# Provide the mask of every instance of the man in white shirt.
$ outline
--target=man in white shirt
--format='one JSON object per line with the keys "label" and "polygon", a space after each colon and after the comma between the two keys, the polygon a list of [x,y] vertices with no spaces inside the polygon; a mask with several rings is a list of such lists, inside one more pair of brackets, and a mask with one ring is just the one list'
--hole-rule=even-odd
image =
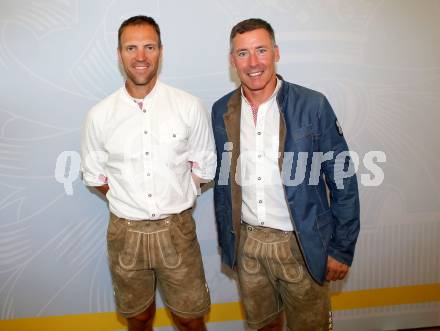
{"label": "man in white shirt", "polygon": [[127,77],[124,86],[92,108],[86,118],[82,134],[82,165],[83,179],[86,185],[95,187],[107,197],[111,214],[107,235],[109,261],[117,309],[127,319],[129,331],[151,330],[155,309],[155,289],[157,285],[176,325],[181,330],[206,330],[203,317],[208,312],[210,305],[209,291],[206,282],[193,219],[191,213],[201,183],[208,182],[214,177],[216,163],[215,148],[207,114],[198,99],[189,94],[158,81],[158,71],[162,50],[159,25],[149,16],[135,16],[124,21],[118,31],[118,52],[120,63]]}

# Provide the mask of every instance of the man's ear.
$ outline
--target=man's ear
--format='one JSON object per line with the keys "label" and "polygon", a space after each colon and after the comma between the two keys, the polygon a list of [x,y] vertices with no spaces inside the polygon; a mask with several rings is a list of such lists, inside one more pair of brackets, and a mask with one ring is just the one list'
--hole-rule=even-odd
{"label": "man's ear", "polygon": [[230,52],[229,55],[229,61],[231,65],[234,69],[236,68],[234,58],[232,52]]}
{"label": "man's ear", "polygon": [[118,46],[117,48],[117,54],[118,60],[121,64],[122,63],[121,54],[121,50]]}
{"label": "man's ear", "polygon": [[280,53],[278,45],[275,45],[274,48],[275,58],[275,62],[279,62],[280,58]]}

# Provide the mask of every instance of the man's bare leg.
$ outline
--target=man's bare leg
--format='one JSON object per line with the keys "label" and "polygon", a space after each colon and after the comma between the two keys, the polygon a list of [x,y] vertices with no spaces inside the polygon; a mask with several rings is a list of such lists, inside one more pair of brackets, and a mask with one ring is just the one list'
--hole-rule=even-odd
{"label": "man's bare leg", "polygon": [[179,331],[205,331],[207,330],[205,325],[204,318],[203,317],[197,318],[183,318],[172,313],[171,313],[173,320],[177,327]]}
{"label": "man's bare leg", "polygon": [[156,309],[155,302],[153,302],[145,311],[138,315],[132,318],[128,318],[127,320],[128,324],[128,331],[153,331],[153,322],[155,314]]}

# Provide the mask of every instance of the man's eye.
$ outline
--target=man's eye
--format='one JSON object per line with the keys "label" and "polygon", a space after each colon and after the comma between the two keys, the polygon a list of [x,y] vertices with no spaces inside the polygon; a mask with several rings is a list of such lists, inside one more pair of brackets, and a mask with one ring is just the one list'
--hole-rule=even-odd
{"label": "man's eye", "polygon": [[129,46],[125,49],[130,52],[136,49],[134,48],[136,47],[131,46]]}
{"label": "man's eye", "polygon": [[248,52],[247,54],[247,51],[239,51],[237,54],[238,57],[243,57],[247,56]]}
{"label": "man's eye", "polygon": [[268,50],[264,48],[260,48],[256,50],[257,54],[262,55],[266,53],[267,51]]}
{"label": "man's eye", "polygon": [[147,51],[151,51],[150,52],[155,50],[155,46],[153,45],[150,45],[146,46]]}

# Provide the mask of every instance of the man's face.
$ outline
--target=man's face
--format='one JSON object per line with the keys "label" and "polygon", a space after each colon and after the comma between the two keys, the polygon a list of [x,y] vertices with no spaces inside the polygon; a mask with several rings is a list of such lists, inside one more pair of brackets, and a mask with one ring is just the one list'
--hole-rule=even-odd
{"label": "man's face", "polygon": [[269,83],[274,81],[276,75],[275,64],[279,59],[279,50],[277,46],[273,45],[270,35],[265,29],[258,29],[236,35],[232,41],[232,51],[230,55],[230,59],[231,63],[235,68],[242,83],[244,89],[251,92],[273,92],[266,90],[271,89],[271,85],[268,86]]}
{"label": "man's face", "polygon": [[127,26],[123,31],[121,37],[121,48],[118,49],[119,58],[127,76],[127,89],[131,92],[130,90],[139,90],[144,88],[149,92],[154,85],[157,79],[159,64],[162,53],[162,49],[159,45],[158,35],[152,26],[146,24]]}

